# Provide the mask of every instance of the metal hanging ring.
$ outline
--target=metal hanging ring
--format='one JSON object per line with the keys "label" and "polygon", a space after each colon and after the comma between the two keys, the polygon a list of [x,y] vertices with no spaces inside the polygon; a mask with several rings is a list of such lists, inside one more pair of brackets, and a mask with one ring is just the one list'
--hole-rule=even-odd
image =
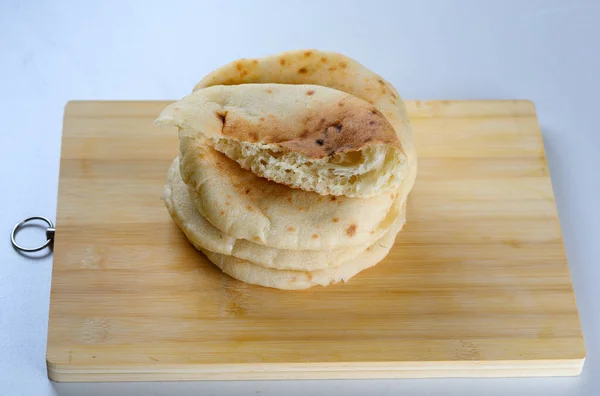
{"label": "metal hanging ring", "polygon": [[[16,224],[11,233],[11,242],[14,248],[21,251],[26,252],[35,252],[43,249],[51,245],[54,239],[55,231],[55,227],[53,223],[45,217],[39,216],[32,216]],[[24,225],[34,220],[40,220],[45,222],[49,226],[46,230],[46,237],[47,239],[45,243],[37,247],[29,248],[19,245],[16,241],[15,237],[18,232]]]}

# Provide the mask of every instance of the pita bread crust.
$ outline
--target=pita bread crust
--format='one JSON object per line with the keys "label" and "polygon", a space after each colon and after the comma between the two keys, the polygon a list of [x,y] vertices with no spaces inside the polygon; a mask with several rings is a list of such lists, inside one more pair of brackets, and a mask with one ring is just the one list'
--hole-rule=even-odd
{"label": "pita bread crust", "polygon": [[268,269],[234,257],[220,254],[201,249],[208,259],[224,272],[234,278],[246,283],[267,287],[286,290],[297,290],[309,288],[317,285],[326,286],[342,281],[346,282],[351,278],[366,269],[374,266],[385,258],[394,244],[397,235],[404,223],[402,215],[396,224],[381,238],[356,257],[339,266],[317,271],[295,271]]}
{"label": "pita bread crust", "polygon": [[234,238],[217,229],[197,211],[190,196],[197,193],[188,190],[188,186],[182,181],[179,169],[179,158],[175,158],[169,170],[163,194],[163,200],[172,218],[184,233],[189,241],[194,244],[197,248],[235,257],[266,268],[301,271],[313,271],[336,267],[364,252],[370,244],[332,250],[299,250],[277,249],[241,239]]}
{"label": "pita bread crust", "polygon": [[172,124],[184,129],[197,132],[212,140],[223,138],[252,143],[273,144],[290,151],[299,153],[311,159],[321,159],[340,153],[359,151],[368,146],[383,144],[391,145],[401,152],[400,143],[393,127],[376,107],[360,99],[346,93],[322,86],[309,85],[261,84],[246,84],[234,86],[215,86],[198,90],[165,108],[156,122]]}

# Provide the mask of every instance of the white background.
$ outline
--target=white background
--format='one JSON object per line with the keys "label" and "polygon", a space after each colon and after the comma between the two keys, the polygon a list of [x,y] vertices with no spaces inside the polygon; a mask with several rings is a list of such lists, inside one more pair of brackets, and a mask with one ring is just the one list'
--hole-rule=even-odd
{"label": "white background", "polygon": [[[599,294],[595,287],[600,275],[600,177],[600,139],[598,127],[600,80],[600,1],[485,1],[268,1],[179,2],[165,1],[30,1],[0,0],[0,245],[0,395],[150,394],[155,395],[230,394],[271,395],[331,394],[482,395],[600,395]],[[55,218],[63,105],[70,99],[175,99],[185,95],[206,72],[239,57],[256,57],[296,48],[314,48],[340,51],[362,62],[392,82],[405,99],[532,99],[537,106],[588,352],[584,373],[577,378],[329,381],[160,383],[150,384],[53,384],[47,380],[44,363],[52,256],[34,260],[19,255],[10,247],[8,233],[16,221],[36,213]],[[24,242],[42,237],[40,231],[24,235]]]}

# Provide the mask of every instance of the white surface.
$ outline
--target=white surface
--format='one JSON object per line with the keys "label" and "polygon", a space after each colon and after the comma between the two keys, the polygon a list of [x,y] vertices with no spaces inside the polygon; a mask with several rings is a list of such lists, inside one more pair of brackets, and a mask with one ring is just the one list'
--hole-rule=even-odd
{"label": "white surface", "polygon": [[[414,1],[396,2],[360,1],[184,2],[168,6],[166,2],[78,2],[1,0],[0,9],[0,180],[4,189],[0,198],[0,395],[152,394],[157,395],[226,394],[275,395],[338,394],[483,395],[600,395],[599,298],[595,283],[600,279],[600,214],[598,202],[600,198],[600,132],[598,126],[600,1]],[[330,49],[352,56],[389,79],[406,99],[532,99],[536,104],[544,138],[588,352],[587,364],[581,377],[538,379],[227,382],[138,384],[53,384],[47,380],[44,361],[51,272],[51,255],[38,261],[25,258],[12,251],[7,235],[14,223],[32,213],[55,217],[63,104],[72,99],[172,99],[182,97],[206,72],[236,58],[260,56],[294,48]]]}

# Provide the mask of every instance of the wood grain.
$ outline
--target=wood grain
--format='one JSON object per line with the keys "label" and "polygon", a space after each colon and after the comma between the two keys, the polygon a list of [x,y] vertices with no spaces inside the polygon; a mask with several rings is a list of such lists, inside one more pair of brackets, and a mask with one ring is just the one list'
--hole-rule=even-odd
{"label": "wood grain", "polygon": [[585,350],[541,138],[533,105],[526,101],[408,101],[420,162],[418,181],[409,200],[408,222],[387,259],[344,284],[295,292],[274,290],[240,283],[221,273],[189,244],[169,216],[160,198],[170,161],[177,154],[178,142],[175,131],[154,127],[153,120],[167,102],[70,102],[65,109],[47,356],[49,377],[59,381],[106,381],[226,379],[440,377],[541,376],[576,375],[582,370]]}

